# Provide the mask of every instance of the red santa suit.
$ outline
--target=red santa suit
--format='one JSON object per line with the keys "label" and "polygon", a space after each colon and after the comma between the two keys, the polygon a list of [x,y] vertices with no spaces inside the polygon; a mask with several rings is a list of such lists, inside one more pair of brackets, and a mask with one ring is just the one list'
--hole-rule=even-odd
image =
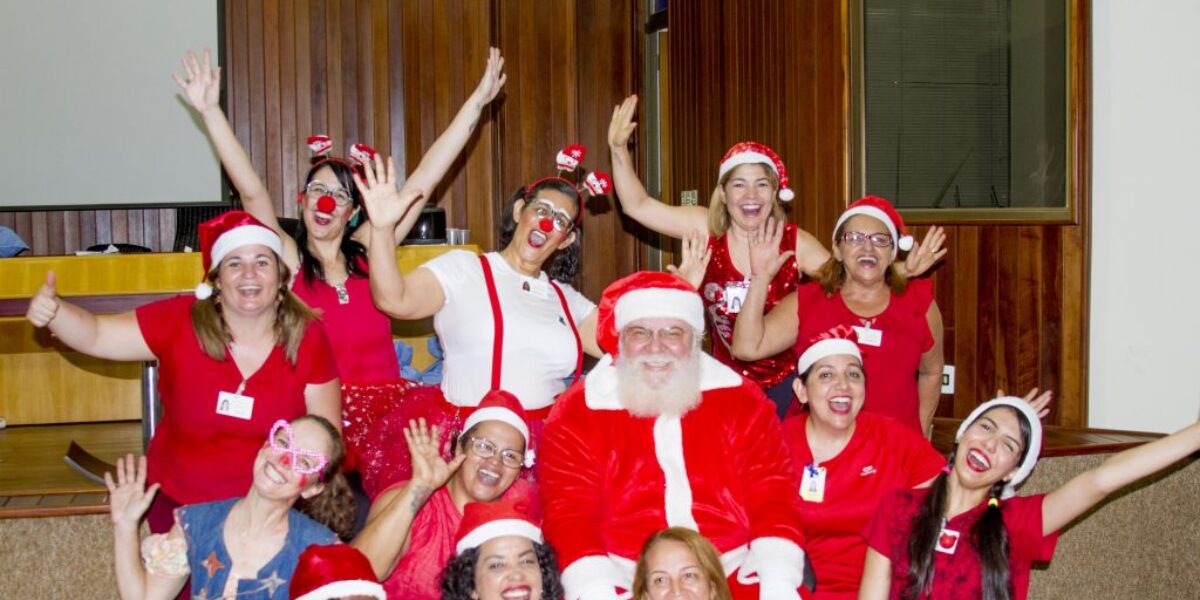
{"label": "red santa suit", "polygon": [[[613,599],[632,587],[636,558],[648,536],[668,526],[688,527],[706,536],[721,553],[722,562],[736,598],[797,598],[803,575],[804,555],[796,491],[798,483],[782,440],[779,420],[758,386],[699,350],[701,402],[682,416],[636,417],[624,409],[618,397],[617,371],[611,354],[605,356],[584,380],[568,389],[556,404],[547,423],[539,457],[538,477],[544,506],[544,532],[558,554],[566,600]],[[602,347],[612,348],[604,343],[607,301],[602,301],[598,323]]]}

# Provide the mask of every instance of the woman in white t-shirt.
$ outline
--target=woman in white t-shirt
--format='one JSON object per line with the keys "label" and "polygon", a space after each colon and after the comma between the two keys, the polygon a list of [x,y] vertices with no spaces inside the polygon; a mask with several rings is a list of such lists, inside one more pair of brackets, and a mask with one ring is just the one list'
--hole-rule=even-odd
{"label": "woman in white t-shirt", "polygon": [[440,387],[414,389],[393,413],[380,418],[368,433],[368,447],[382,455],[363,461],[376,467],[363,472],[364,489],[373,497],[394,482],[408,479],[411,463],[401,432],[411,419],[422,417],[445,433],[455,432],[489,390],[502,388],[519,398],[530,420],[531,448],[536,448],[543,423],[556,396],[579,376],[584,352],[598,357],[602,354],[594,340],[595,305],[569,284],[579,267],[581,199],[575,184],[560,177],[547,177],[517,191],[510,200],[501,229],[501,251],[478,256],[466,251],[451,251],[402,276],[395,257],[396,227],[410,204],[397,198],[392,173],[374,173],[369,168],[360,186],[370,218],[371,291],[377,307],[395,319],[411,320],[431,317],[444,351],[444,376]]}

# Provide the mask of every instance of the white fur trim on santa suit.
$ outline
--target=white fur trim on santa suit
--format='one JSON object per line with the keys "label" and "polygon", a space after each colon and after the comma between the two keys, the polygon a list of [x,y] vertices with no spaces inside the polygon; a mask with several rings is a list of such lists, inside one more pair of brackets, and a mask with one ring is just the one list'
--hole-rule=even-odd
{"label": "white fur trim on santa suit", "polygon": [[801,548],[792,541],[776,537],[763,537],[751,540],[749,553],[737,575],[737,580],[743,584],[759,583],[760,599],[800,599],[798,589],[803,583],[805,553]]}
{"label": "white fur trim on santa suit", "polygon": [[[619,400],[618,391],[617,370],[611,354],[605,354],[585,378],[585,402],[587,407],[593,410],[626,410]],[[700,356],[700,392],[740,386],[743,380],[737,372],[698,349]]]}
{"label": "white fur trim on santa suit", "polygon": [[687,473],[683,450],[683,440],[681,420],[678,416],[660,416],[655,419],[653,430],[656,458],[663,473],[665,482],[664,499],[666,522],[669,527],[684,527],[695,531],[699,529],[692,512],[693,496]]}
{"label": "white fur trim on santa suit", "polygon": [[271,249],[278,257],[282,257],[283,252],[281,240],[277,233],[265,227],[256,225],[241,225],[219,236],[211,248],[210,263],[215,270],[226,255],[233,250],[242,246],[256,244],[264,245]]}
{"label": "white fur trim on santa suit", "polygon": [[778,178],[779,174],[774,161],[774,160],[764,154],[756,152],[741,152],[731,157],[719,166],[718,180],[722,178],[729,172],[738,166],[746,164],[764,164],[770,168]]}
{"label": "white fur trim on santa suit", "polygon": [[381,600],[386,600],[386,593],[383,587],[378,583],[365,580],[346,580],[327,584],[296,598],[295,600],[326,600],[354,596],[369,596]]}
{"label": "white fur trim on santa suit", "polygon": [[1007,499],[1015,495],[1015,489],[1032,473],[1038,461],[1042,445],[1043,431],[1041,420],[1032,406],[1022,398],[1011,396],[1002,396],[986,402],[976,407],[960,425],[955,438],[956,444],[961,439],[968,427],[972,424],[984,413],[998,406],[1008,406],[1021,412],[1029,423],[1030,427],[1030,437],[1028,449],[1023,461],[1012,478],[1004,487],[1001,495],[1001,499]]}
{"label": "white fur trim on santa suit", "polygon": [[700,294],[676,289],[658,288],[646,288],[627,292],[619,299],[614,307],[614,326],[618,332],[633,321],[644,318],[678,318],[688,323],[697,334],[704,332],[704,309]]}
{"label": "white fur trim on santa suit", "polygon": [[479,546],[488,541],[497,537],[508,536],[517,536],[524,537],[540,544],[543,540],[541,529],[530,522],[522,519],[501,519],[488,522],[474,529],[460,540],[456,545],[456,554],[461,554],[466,550]]}
{"label": "white fur trim on santa suit", "polygon": [[828,356],[845,354],[854,356],[862,361],[861,351],[856,343],[852,340],[839,338],[831,338],[818,341],[805,350],[798,360],[797,374],[803,374],[818,361]]}
{"label": "white fur trim on santa suit", "polygon": [[[633,561],[612,555],[595,555],[579,558],[562,570],[561,582],[563,586],[565,600],[622,600],[630,598],[633,578],[636,566]],[[617,587],[627,591],[622,594],[617,594]]]}
{"label": "white fur trim on santa suit", "polygon": [[[834,228],[835,232],[851,217],[859,214],[872,217],[883,223],[896,243],[893,246],[893,255],[895,256],[899,250],[909,251],[912,247],[913,239],[910,235],[899,236],[895,225],[891,219],[884,211],[872,206],[859,206],[847,210],[840,216]],[[838,240],[836,238],[832,241],[836,244]]]}
{"label": "white fur trim on santa suit", "polygon": [[529,432],[525,421],[512,411],[499,406],[490,406],[473,412],[463,424],[462,431],[468,431],[473,427],[484,421],[497,421],[510,425],[519,431],[524,438],[526,451],[529,449]]}

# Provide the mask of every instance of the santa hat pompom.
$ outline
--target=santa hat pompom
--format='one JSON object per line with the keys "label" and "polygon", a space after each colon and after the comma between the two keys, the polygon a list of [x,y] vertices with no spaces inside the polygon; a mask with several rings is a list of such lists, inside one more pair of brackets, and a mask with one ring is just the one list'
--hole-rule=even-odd
{"label": "santa hat pompom", "polygon": [[574,171],[584,159],[588,150],[582,144],[571,144],[559,151],[556,156],[556,163],[559,171]]}
{"label": "santa hat pompom", "polygon": [[308,137],[306,141],[308,147],[314,156],[321,157],[328,156],[332,149],[332,140],[327,135],[314,135]]}
{"label": "santa hat pompom", "polygon": [[753,141],[742,141],[730,148],[722,159],[719,168],[718,179],[722,178],[736,167],[745,164],[764,164],[774,172],[779,181],[779,187],[778,196],[781,201],[787,202],[793,200],[795,196],[794,192],[789,186],[789,179],[786,167],[781,158],[767,145]]}
{"label": "santa hat pompom", "polygon": [[908,235],[902,218],[889,201],[877,196],[866,196],[850,204],[839,218],[834,228],[834,244],[837,244],[837,233],[845,222],[854,215],[864,215],[872,217],[880,221],[886,226],[896,243],[893,255],[901,250],[908,251],[912,249],[914,241],[911,235]]}
{"label": "santa hat pompom", "polygon": [[206,300],[212,296],[214,291],[211,285],[206,282],[200,282],[194,290],[195,297],[200,300]]}
{"label": "santa hat pompom", "polygon": [[353,161],[359,165],[364,165],[374,160],[377,153],[375,149],[368,145],[361,143],[354,143],[349,150],[349,156]]}
{"label": "santa hat pompom", "polygon": [[611,176],[605,172],[597,171],[588,174],[584,179],[583,187],[587,190],[594,196],[602,196],[607,194],[613,189],[613,184]]}

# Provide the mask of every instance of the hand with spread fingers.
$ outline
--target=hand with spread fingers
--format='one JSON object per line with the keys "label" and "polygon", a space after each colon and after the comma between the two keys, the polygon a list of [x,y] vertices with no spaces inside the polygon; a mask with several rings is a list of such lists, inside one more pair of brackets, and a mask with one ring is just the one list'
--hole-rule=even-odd
{"label": "hand with spread fingers", "polygon": [[471,103],[481,110],[497,96],[505,84],[507,76],[503,71],[505,61],[498,48],[489,48],[489,53],[484,72],[478,84],[471,97]]}
{"label": "hand with spread fingers", "polygon": [[402,195],[397,187],[394,160],[390,157],[384,160],[380,154],[376,154],[373,160],[362,162],[363,174],[354,173],[354,182],[360,192],[372,226],[383,228],[394,228],[411,208],[424,196],[424,191],[419,189],[408,190]]}
{"label": "hand with spread fingers", "polygon": [[410,420],[404,431],[405,440],[412,458],[412,483],[428,490],[437,489],[444,485],[465,460],[466,453],[459,451],[449,463],[443,459],[439,450],[439,430],[438,426],[428,427],[423,417],[415,421]]}
{"label": "hand with spread fingers", "polygon": [[203,113],[214,108],[219,108],[220,80],[221,68],[212,66],[211,52],[206,48],[203,53],[203,61],[199,60],[194,51],[189,51],[181,61],[185,76],[181,78],[178,74],[172,74],[172,77],[182,90],[186,99],[198,112]]}
{"label": "hand with spread fingers", "polygon": [[146,512],[158,490],[160,484],[154,483],[147,489],[145,485],[147,474],[147,460],[144,455],[136,459],[130,454],[117,460],[115,481],[112,473],[105,473],[105,483],[109,493],[110,510],[113,524],[118,527],[138,528],[142,515]]}
{"label": "hand with spread fingers", "polygon": [[948,248],[943,247],[946,237],[945,230],[939,226],[933,226],[925,237],[923,242],[913,242],[913,247],[908,253],[902,266],[903,274],[908,277],[916,276],[924,273],[938,263],[948,253]]}
{"label": "hand with spread fingers", "polygon": [[763,225],[749,233],[749,253],[751,268],[751,276],[755,278],[763,277],[770,281],[788,261],[795,253],[793,249],[781,253],[779,249],[786,225],[781,221],[777,222],[771,216]]}
{"label": "hand with spread fingers", "polygon": [[614,108],[608,134],[608,141],[611,149],[625,149],[638,124],[632,120],[637,108],[638,100],[637,95],[631,95]]}
{"label": "hand with spread fingers", "polygon": [[707,233],[698,231],[682,239],[681,248],[681,261],[678,267],[671,265],[666,266],[669,272],[686,281],[694,288],[699,289],[711,258],[712,251],[708,243]]}

